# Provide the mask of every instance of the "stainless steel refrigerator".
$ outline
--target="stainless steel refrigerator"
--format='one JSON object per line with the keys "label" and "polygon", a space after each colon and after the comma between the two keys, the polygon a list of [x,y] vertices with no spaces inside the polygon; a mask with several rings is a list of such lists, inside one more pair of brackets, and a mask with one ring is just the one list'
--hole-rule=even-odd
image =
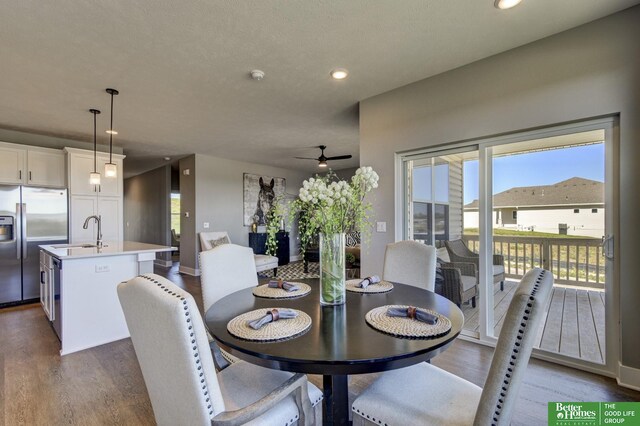
{"label": "stainless steel refrigerator", "polygon": [[40,276],[39,245],[67,243],[68,239],[67,189],[37,188],[33,187],[0,185],[0,305],[25,301],[40,297]]}

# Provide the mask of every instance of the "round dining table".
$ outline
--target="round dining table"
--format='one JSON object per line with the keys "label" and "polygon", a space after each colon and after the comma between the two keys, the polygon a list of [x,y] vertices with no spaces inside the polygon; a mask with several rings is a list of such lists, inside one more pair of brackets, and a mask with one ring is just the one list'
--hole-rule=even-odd
{"label": "round dining table", "polygon": [[[433,292],[412,286],[395,283],[392,291],[376,294],[347,292],[346,303],[338,306],[322,306],[319,302],[319,279],[296,280],[311,285],[311,292],[301,297],[286,299],[274,299],[255,297],[252,292],[253,288],[244,289],[231,294],[214,303],[206,312],[205,321],[208,329],[220,347],[242,360],[268,368],[323,376],[323,425],[349,424],[348,375],[372,373],[400,368],[429,360],[446,349],[460,333],[464,322],[463,312],[449,300]],[[304,311],[312,318],[312,325],[306,333],[287,340],[270,342],[255,342],[234,337],[227,329],[227,323],[239,315],[255,309],[288,308]],[[441,337],[421,339],[401,338],[378,331],[366,323],[365,316],[370,310],[385,305],[409,305],[433,310],[447,317],[451,322],[451,330]],[[398,389],[403,392],[412,390]]]}

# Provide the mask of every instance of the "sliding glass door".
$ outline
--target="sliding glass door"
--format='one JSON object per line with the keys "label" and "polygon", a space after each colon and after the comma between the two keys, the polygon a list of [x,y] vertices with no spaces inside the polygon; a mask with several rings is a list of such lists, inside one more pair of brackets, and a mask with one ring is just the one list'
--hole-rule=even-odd
{"label": "sliding glass door", "polygon": [[[554,276],[554,290],[545,320],[539,330],[534,353],[539,357],[597,372],[612,372],[618,359],[617,292],[613,254],[616,220],[616,177],[614,163],[616,121],[611,118],[476,141],[473,145],[435,151],[424,150],[399,157],[403,172],[403,237],[436,246],[441,267],[459,269],[459,281],[445,285],[459,285],[461,296],[473,285],[478,285],[475,298],[455,297],[465,316],[464,335],[492,343],[499,337],[509,304],[520,279],[530,269],[538,267],[551,271]],[[473,259],[475,276],[470,278],[467,266],[456,264],[462,260],[455,251],[466,251],[467,259]],[[456,276],[445,274],[448,280],[456,281]]]}

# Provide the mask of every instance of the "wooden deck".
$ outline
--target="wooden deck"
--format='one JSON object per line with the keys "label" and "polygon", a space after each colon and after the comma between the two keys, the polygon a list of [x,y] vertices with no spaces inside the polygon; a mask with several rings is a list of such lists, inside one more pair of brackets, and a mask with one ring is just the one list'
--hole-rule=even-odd
{"label": "wooden deck", "polygon": [[[561,286],[554,286],[550,305],[544,325],[540,331],[535,347],[548,351],[596,363],[604,363],[605,355],[605,318],[604,291],[592,289],[578,289]],[[506,280],[504,290],[500,292],[499,285],[494,285],[494,334],[499,336],[507,309],[519,281]],[[471,304],[463,304],[462,309],[465,316],[464,330],[479,333],[479,321],[478,308],[471,308]]]}

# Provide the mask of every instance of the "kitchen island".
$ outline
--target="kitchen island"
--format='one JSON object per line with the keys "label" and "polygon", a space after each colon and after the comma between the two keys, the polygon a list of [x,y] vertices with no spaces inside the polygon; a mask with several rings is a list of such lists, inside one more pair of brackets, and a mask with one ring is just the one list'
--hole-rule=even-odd
{"label": "kitchen island", "polygon": [[40,245],[41,281],[41,303],[61,342],[61,356],[129,337],[129,333],[117,295],[116,287],[119,283],[141,274],[153,272],[153,265],[157,253],[175,250],[173,247],[126,241],[122,242],[105,242],[101,248],[91,244]]}

